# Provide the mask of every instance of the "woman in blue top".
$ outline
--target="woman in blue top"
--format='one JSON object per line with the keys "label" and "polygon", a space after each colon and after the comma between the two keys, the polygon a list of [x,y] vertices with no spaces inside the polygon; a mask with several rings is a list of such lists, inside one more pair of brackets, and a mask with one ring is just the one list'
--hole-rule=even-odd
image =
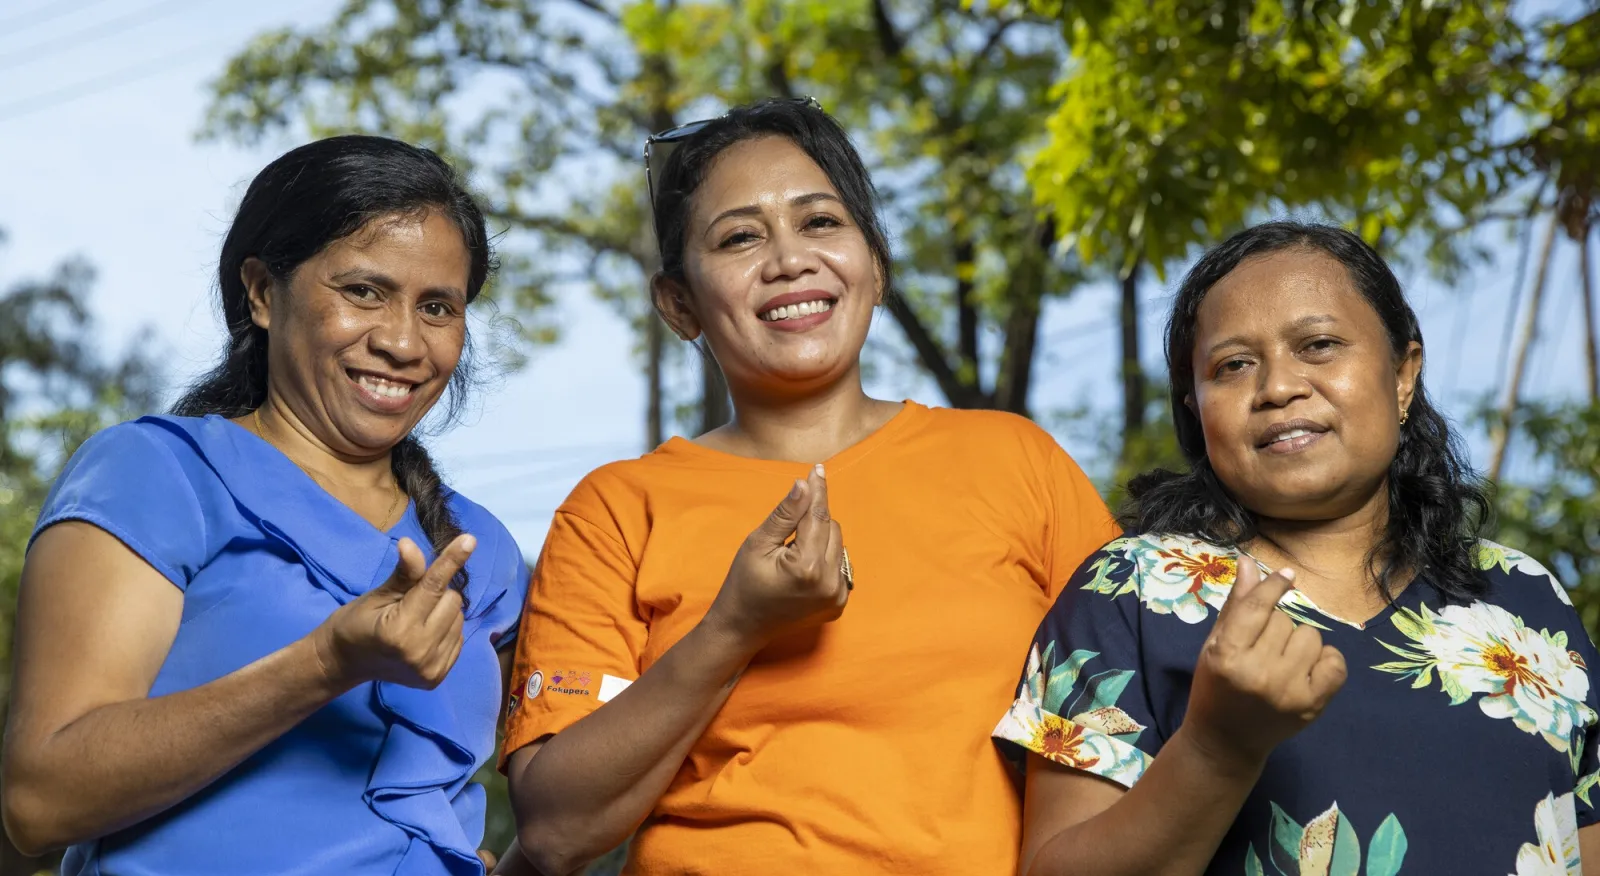
{"label": "woman in blue top", "polygon": [[994,734],[1029,753],[1022,872],[1036,876],[1198,876],[1578,875],[1600,873],[1597,780],[1597,654],[1560,584],[1535,560],[1476,538],[1487,506],[1446,423],[1423,390],[1421,330],[1391,270],[1359,237],[1337,228],[1274,222],[1239,234],[1202,258],[1179,290],[1167,336],[1173,416],[1189,473],[1158,472],[1134,480],[1123,522],[1133,531],[1086,560],[1038,631],[1015,703]]}
{"label": "woman in blue top", "polygon": [[249,186],[221,252],[218,279],[230,339],[220,364],[179,402],[173,416],[152,416],[104,430],[72,457],[46,502],[21,575],[15,678],[4,756],[4,823],[17,846],[28,852],[69,845],[64,874],[479,874],[485,795],[469,778],[492,754],[509,648],[529,577],[519,550],[503,526],[485,510],[443,486],[413,429],[448,391],[450,413],[468,376],[466,310],[482,288],[493,263],[481,211],[445,163],[429,151],[378,137],[338,137],[299,147],[269,165]]}

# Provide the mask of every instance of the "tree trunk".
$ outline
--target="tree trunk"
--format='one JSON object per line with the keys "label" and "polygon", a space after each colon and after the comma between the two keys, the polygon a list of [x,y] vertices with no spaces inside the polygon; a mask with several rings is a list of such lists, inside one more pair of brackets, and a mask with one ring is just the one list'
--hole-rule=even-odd
{"label": "tree trunk", "polygon": [[1591,404],[1600,404],[1600,341],[1596,341],[1600,328],[1596,322],[1595,304],[1591,266],[1592,227],[1585,223],[1582,238],[1579,242],[1579,249],[1581,280],[1581,290],[1584,306],[1587,387]]}
{"label": "tree trunk", "polygon": [[704,434],[729,422],[732,416],[731,405],[725,380],[719,367],[709,351],[702,349],[700,358],[702,366],[702,389],[700,434]]}
{"label": "tree trunk", "polygon": [[1504,400],[1493,436],[1493,452],[1488,474],[1489,480],[1498,481],[1502,473],[1511,442],[1514,418],[1521,402],[1520,392],[1522,380],[1530,354],[1537,341],[1539,317],[1544,289],[1559,224],[1556,216],[1552,215],[1529,297],[1528,312],[1514,358]]}
{"label": "tree trunk", "polygon": [[652,312],[646,316],[647,396],[647,414],[646,418],[647,442],[646,450],[653,449],[665,441],[663,411],[663,360],[665,352],[665,328],[660,318]]}
{"label": "tree trunk", "polygon": [[1142,263],[1136,260],[1121,281],[1121,294],[1119,319],[1121,332],[1121,358],[1120,365],[1123,401],[1123,452],[1124,458],[1131,440],[1143,432],[1145,424],[1146,383],[1140,356],[1138,279]]}
{"label": "tree trunk", "polygon": [[979,316],[977,302],[973,299],[974,285],[972,278],[975,271],[975,248],[970,238],[963,237],[955,246],[955,266],[957,281],[955,294],[958,320],[958,348],[961,359],[959,366],[964,378],[975,386],[980,386],[978,371],[979,354]]}

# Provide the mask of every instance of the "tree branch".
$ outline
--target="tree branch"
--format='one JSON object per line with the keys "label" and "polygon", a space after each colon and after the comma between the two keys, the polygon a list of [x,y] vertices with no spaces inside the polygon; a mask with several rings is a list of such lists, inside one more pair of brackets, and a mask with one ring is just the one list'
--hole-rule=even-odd
{"label": "tree branch", "polygon": [[942,349],[903,296],[892,294],[886,296],[886,305],[911,344],[924,368],[932,375],[948,401],[957,408],[988,408],[989,399],[976,387],[962,382],[956,372],[950,365]]}

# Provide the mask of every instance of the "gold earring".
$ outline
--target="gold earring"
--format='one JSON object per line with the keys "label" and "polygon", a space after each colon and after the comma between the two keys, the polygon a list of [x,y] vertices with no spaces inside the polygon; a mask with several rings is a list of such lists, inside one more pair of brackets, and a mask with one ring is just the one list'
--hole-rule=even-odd
{"label": "gold earring", "polygon": [[1402,409],[1400,413],[1400,417],[1399,422],[1402,426],[1406,424],[1408,420],[1409,416],[1409,410]]}

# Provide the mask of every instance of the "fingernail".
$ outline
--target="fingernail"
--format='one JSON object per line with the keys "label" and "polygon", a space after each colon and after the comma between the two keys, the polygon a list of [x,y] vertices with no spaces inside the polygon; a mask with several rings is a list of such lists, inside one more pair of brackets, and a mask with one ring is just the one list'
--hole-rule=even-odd
{"label": "fingernail", "polygon": [[788,499],[792,500],[797,499],[803,494],[803,481],[796,479],[788,495]]}
{"label": "fingernail", "polygon": [[1280,574],[1288,581],[1293,582],[1295,578],[1295,571],[1291,568],[1285,568],[1280,570]]}
{"label": "fingernail", "polygon": [[815,472],[818,477],[826,478],[826,475],[824,465],[819,462],[815,467]]}
{"label": "fingernail", "polygon": [[464,537],[461,543],[461,546],[463,550],[469,553],[475,549],[476,545],[476,539],[469,535]]}

